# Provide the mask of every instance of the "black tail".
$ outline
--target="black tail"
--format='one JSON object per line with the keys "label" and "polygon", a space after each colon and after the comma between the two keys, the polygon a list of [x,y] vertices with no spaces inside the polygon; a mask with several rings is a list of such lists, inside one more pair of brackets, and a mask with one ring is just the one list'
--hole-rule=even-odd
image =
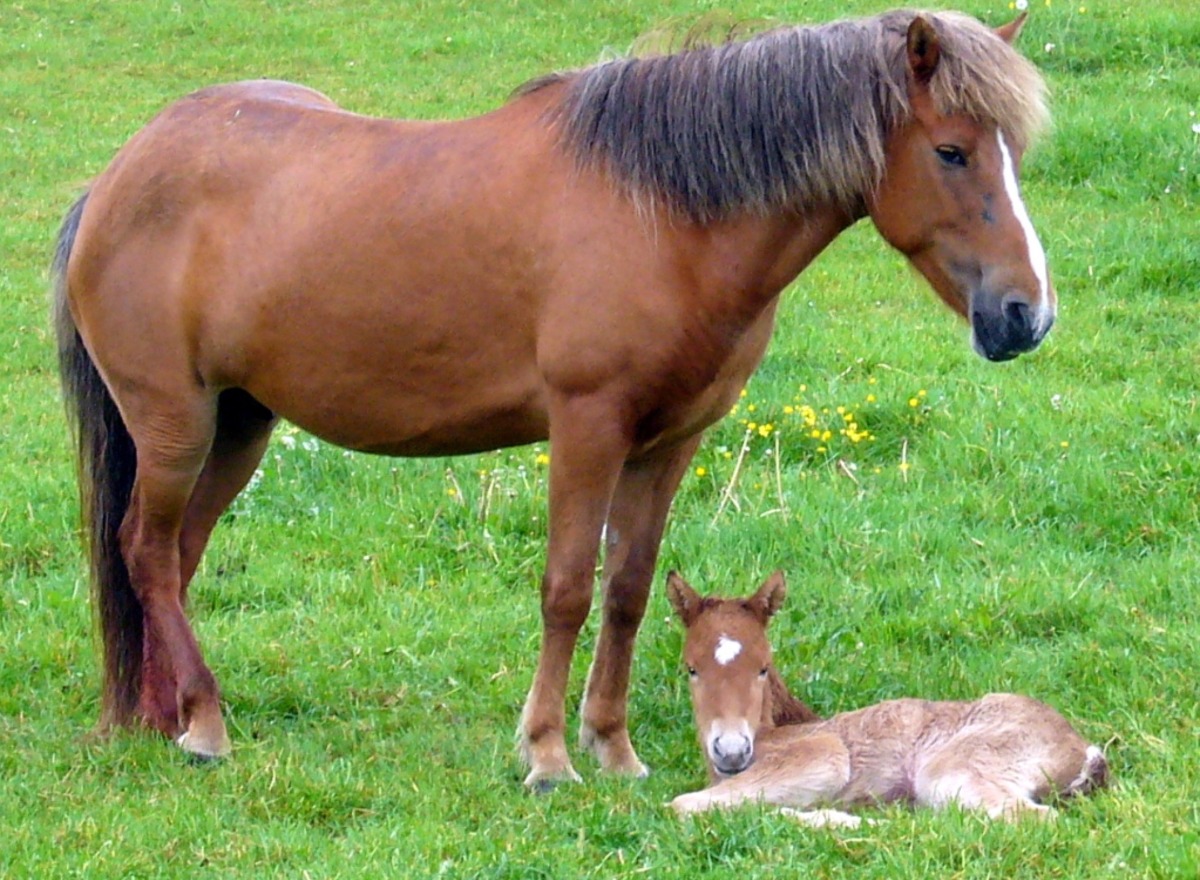
{"label": "black tail", "polygon": [[138,702],[144,634],[142,608],[133,590],[119,544],[118,531],[128,509],[136,470],[136,450],[119,412],[79,334],[67,300],[67,265],[87,198],[87,192],[69,210],[59,231],[52,267],[54,320],[58,345],[59,368],[67,415],[77,446],[77,470],[84,532],[90,558],[92,597],[102,641],[104,676],[101,728],[129,722]]}
{"label": "black tail", "polygon": [[1109,768],[1103,751],[1095,745],[1089,745],[1086,750],[1084,763],[1080,770],[1079,775],[1063,790],[1062,795],[1066,797],[1078,795],[1085,795],[1108,784]]}

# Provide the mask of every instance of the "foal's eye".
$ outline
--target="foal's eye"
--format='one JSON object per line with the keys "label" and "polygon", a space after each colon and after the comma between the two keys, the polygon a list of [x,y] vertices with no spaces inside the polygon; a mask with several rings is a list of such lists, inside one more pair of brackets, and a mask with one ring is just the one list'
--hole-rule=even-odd
{"label": "foal's eye", "polygon": [[763,667],[759,673],[759,678],[766,678],[768,674],[768,667]]}
{"label": "foal's eye", "polygon": [[688,666],[687,670],[689,677],[694,678],[697,676],[697,672],[696,668],[692,666]]}
{"label": "foal's eye", "polygon": [[941,145],[936,148],[936,152],[944,164],[953,166],[964,167],[968,164],[966,154],[961,148],[951,145]]}

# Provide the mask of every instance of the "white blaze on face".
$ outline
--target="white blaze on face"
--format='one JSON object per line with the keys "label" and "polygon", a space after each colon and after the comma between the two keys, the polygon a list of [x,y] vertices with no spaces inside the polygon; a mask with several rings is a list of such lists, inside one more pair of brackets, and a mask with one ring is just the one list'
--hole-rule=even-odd
{"label": "white blaze on face", "polygon": [[722,666],[728,665],[731,662],[739,655],[742,649],[741,643],[722,634],[719,639],[714,654],[714,659]]}
{"label": "white blaze on face", "polygon": [[998,142],[1003,164],[1003,178],[1005,189],[1013,209],[1014,214],[1023,231],[1028,251],[1029,262],[1039,284],[1039,301],[1035,327],[1042,331],[1055,316],[1050,301],[1047,263],[1044,250],[1030,219],[1019,190],[1013,161],[1002,131],[997,129]]}

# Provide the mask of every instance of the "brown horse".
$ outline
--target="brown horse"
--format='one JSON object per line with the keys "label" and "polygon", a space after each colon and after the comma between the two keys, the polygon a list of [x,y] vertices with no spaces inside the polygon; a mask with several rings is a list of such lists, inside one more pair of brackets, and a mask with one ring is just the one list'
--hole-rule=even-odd
{"label": "brown horse", "polygon": [[418,457],[469,453],[550,438],[549,537],[541,596],[542,650],[519,727],[532,787],[575,776],[564,741],[564,696],[577,635],[589,611],[601,535],[606,532],[602,624],[582,708],[581,739],[607,771],[644,774],[627,734],[626,705],[631,658],[669,506],[704,429],[727,412],[769,343],[779,293],[839,233],[866,215],[971,325],[974,347],[989,360],[1004,360],[1036,347],[1053,322],[1055,302],[1043,254],[1018,194],[1016,166],[1044,117],[1043,84],[1035,70],[1010,47],[1021,20],[995,31],[961,15],[897,13],[811,28],[784,28],[741,42],[657,57],[624,59],[531,82],[495,112],[456,122],[407,122],[358,117],[306,87],[253,81],[202,90],[166,108],[123,148],[66,216],[54,263],[61,374],[79,436],[80,467],[106,673],[102,727],[140,719],[197,756],[223,756],[230,748],[213,679],[184,612],[188,586],[216,520],[250,478],[280,417],[347,449]]}
{"label": "brown horse", "polygon": [[766,628],[786,596],[783,575],[777,572],[748,600],[702,598],[673,571],[668,578],[668,596],[686,631],[684,650],[697,728],[712,784],[706,789],[677,797],[670,805],[683,814],[750,803],[774,804],[804,824],[857,826],[861,819],[834,808],[899,801],[938,808],[951,804],[983,811],[993,818],[1055,818],[1054,809],[1042,802],[1048,797],[1084,794],[1106,783],[1108,766],[1101,749],[1085,741],[1056,710],[1030,697],[1012,694],[990,694],[972,702],[937,702],[915,699],[892,700],[822,720],[788,692],[774,666]]}

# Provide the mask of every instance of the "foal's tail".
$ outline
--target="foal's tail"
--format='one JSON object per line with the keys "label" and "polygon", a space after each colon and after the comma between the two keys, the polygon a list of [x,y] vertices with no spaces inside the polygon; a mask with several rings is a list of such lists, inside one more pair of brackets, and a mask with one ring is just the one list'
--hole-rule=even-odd
{"label": "foal's tail", "polygon": [[1086,748],[1084,763],[1077,777],[1062,790],[1062,795],[1066,797],[1078,795],[1085,795],[1094,790],[1106,786],[1108,779],[1108,764],[1102,750],[1094,745],[1090,745]]}
{"label": "foal's tail", "polygon": [[116,406],[80,336],[67,300],[67,265],[88,195],[86,191],[69,210],[59,231],[52,264],[54,321],[57,336],[59,367],[66,411],[76,444],[77,469],[84,534],[90,558],[92,596],[102,640],[104,675],[101,729],[130,721],[138,701],[144,635],[142,609],[134,592],[119,544],[118,531],[129,506],[136,467],[135,447]]}

